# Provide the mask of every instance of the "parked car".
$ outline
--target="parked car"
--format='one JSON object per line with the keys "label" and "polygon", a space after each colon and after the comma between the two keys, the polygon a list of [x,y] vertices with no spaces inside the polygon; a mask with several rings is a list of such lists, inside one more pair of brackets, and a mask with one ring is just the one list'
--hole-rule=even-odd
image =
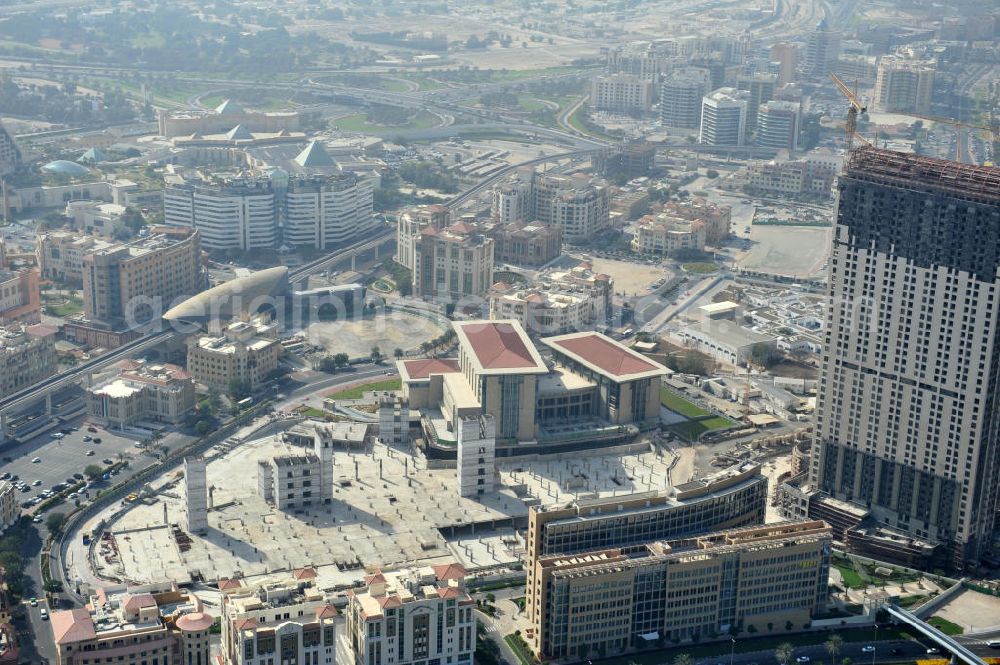
{"label": "parked car", "polygon": [[100,444],[101,442],[101,438],[97,437],[93,438],[93,443],[96,444]]}
{"label": "parked car", "polygon": [[87,429],[87,431],[92,433],[96,433],[98,430],[96,427],[92,426],[88,426]]}
{"label": "parked car", "polygon": [[95,451],[93,450],[89,450],[86,452],[86,456],[93,456],[95,455]]}
{"label": "parked car", "polygon": [[32,462],[33,463],[39,463],[42,461],[40,457],[35,457],[31,460]]}

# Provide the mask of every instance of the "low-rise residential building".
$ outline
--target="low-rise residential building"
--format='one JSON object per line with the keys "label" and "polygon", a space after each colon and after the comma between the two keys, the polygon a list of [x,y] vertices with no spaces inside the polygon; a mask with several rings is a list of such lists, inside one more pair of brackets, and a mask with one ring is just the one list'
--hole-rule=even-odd
{"label": "low-rise residential building", "polygon": [[365,591],[349,592],[349,601],[346,613],[348,637],[354,652],[354,665],[416,665],[420,663],[472,665],[476,642],[475,602],[465,589],[466,570],[456,562],[428,567],[376,573],[365,577]]}
{"label": "low-rise residential building", "polygon": [[54,374],[56,370],[55,337],[56,330],[51,327],[37,324],[27,327],[15,326],[0,328],[0,397],[6,396],[32,385]]}
{"label": "low-rise residential building", "polygon": [[608,275],[594,273],[585,263],[568,270],[551,270],[537,274],[531,285],[521,286],[499,282],[492,287],[489,294],[491,320],[510,319],[517,320],[525,329],[537,334],[554,334],[589,329],[604,322],[612,311],[613,282]]}
{"label": "low-rise residential building", "polygon": [[731,234],[731,207],[726,205],[718,205],[699,197],[681,201],[670,201],[662,205],[661,212],[687,220],[702,220],[705,224],[705,240],[707,244],[715,246],[722,242]]}
{"label": "low-rise residential building", "polygon": [[328,502],[332,499],[332,470],[324,468],[323,461],[316,455],[310,453],[278,455],[258,462],[257,478],[258,482],[258,492],[262,498],[279,510],[292,511]]}
{"label": "low-rise residential building", "polygon": [[632,250],[641,253],[670,254],[679,250],[704,250],[706,239],[704,220],[687,220],[664,213],[656,215],[648,215],[637,221],[631,245]]}
{"label": "low-rise residential building", "polygon": [[747,191],[758,193],[779,194],[789,196],[807,196],[830,197],[838,169],[836,160],[831,160],[807,157],[806,159],[787,161],[774,160],[766,162],[754,162],[748,167]]}
{"label": "low-rise residential building", "polygon": [[[0,481],[0,534],[4,533],[8,528],[17,522],[20,517],[20,509],[17,498],[17,490],[14,484],[8,480]],[[0,594],[4,593],[1,587],[0,589]]]}
{"label": "low-rise residential building", "polygon": [[586,292],[554,291],[543,284],[533,287],[519,287],[497,282],[489,292],[489,311],[491,320],[516,320],[528,331],[539,334],[554,334],[587,329],[604,320],[600,315],[602,299]]}
{"label": "low-rise residential building", "polygon": [[114,379],[101,385],[87,388],[88,414],[119,429],[145,421],[174,424],[180,423],[195,406],[195,390],[194,381],[189,373],[180,367],[168,364],[161,365],[129,360]]}
{"label": "low-rise residential building", "polygon": [[195,380],[211,388],[226,392],[235,386],[251,390],[263,382],[277,367],[281,349],[280,343],[276,337],[274,325],[255,320],[248,322],[237,321],[231,324],[219,335],[205,335],[192,337],[188,343],[187,368]]}
{"label": "low-rise residential building", "polygon": [[622,73],[602,74],[593,77],[591,83],[590,106],[597,110],[619,113],[640,113],[648,111],[651,107],[654,100],[654,84],[652,80],[644,77]]}
{"label": "low-rise residential building", "polygon": [[247,585],[237,579],[219,581],[222,599],[221,664],[226,665],[275,665],[281,663],[298,663],[312,665],[332,665],[337,662],[336,653],[337,611],[325,594],[315,585],[316,571],[312,568],[295,569],[287,580],[268,581]]}
{"label": "low-rise residential building", "polygon": [[507,263],[524,266],[537,267],[549,262],[561,255],[562,239],[562,228],[558,226],[548,226],[536,222],[528,223],[518,221],[510,224],[496,224],[487,232],[494,239],[494,262],[499,263]]}
{"label": "low-rise residential building", "polygon": [[540,659],[580,659],[655,644],[661,640],[692,641],[728,634],[785,632],[788,624],[803,627],[827,609],[832,530],[822,521],[799,521],[710,533],[679,539],[649,542],[638,556],[620,548],[598,549],[579,554],[544,556],[534,561],[534,598],[537,604],[531,645]]}
{"label": "low-rise residential building", "polygon": [[126,665],[173,665],[177,663],[210,665],[210,634],[214,619],[203,611],[202,603],[195,595],[179,590],[174,583],[139,587],[115,587],[99,590],[90,599],[86,607],[52,612],[50,620],[56,651],[55,662],[61,665],[96,665],[112,658],[114,662]]}

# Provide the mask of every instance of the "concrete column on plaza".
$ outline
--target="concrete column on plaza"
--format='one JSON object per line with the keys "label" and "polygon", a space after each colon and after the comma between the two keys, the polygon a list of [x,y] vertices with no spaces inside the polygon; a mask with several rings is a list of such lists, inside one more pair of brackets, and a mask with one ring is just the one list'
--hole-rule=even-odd
{"label": "concrete column on plaza", "polygon": [[208,527],[207,516],[208,508],[207,463],[203,457],[184,457],[185,496],[186,506],[187,529],[189,533],[204,533]]}

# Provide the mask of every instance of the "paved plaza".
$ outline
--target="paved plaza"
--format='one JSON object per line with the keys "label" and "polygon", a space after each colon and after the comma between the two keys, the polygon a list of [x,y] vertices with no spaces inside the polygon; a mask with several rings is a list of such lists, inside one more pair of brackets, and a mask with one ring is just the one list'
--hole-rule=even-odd
{"label": "paved plaza", "polygon": [[109,534],[92,548],[91,565],[83,564],[89,553],[78,537],[69,557],[76,578],[91,585],[100,579],[143,583],[166,579],[211,581],[230,576],[257,577],[315,565],[331,586],[355,584],[368,569],[458,559],[472,571],[517,563],[525,548],[516,528],[525,525],[529,506],[567,503],[575,499],[669,489],[671,476],[683,469],[677,483],[689,480],[690,455],[684,450],[634,448],[635,452],[608,451],[554,458],[518,458],[497,464],[502,488],[477,500],[457,496],[454,468],[428,468],[424,456],[377,443],[363,451],[334,453],[333,502],[298,512],[282,512],[269,505],[257,492],[257,461],[277,454],[301,452],[273,435],[215,449],[207,466],[207,481],[212,496],[206,535],[187,534],[184,510],[184,486],[181,472],[176,470],[154,481],[135,503],[114,506],[85,526],[86,531],[101,527]]}

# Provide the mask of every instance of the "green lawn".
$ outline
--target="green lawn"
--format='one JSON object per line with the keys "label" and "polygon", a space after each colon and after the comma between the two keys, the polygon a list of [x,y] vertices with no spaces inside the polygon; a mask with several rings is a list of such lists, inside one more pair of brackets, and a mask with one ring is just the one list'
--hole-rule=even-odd
{"label": "green lawn", "polygon": [[709,418],[701,420],[690,420],[685,422],[673,424],[666,427],[667,430],[688,441],[695,441],[704,433],[712,430],[729,428],[734,425],[733,421],[720,416],[714,416]]}
{"label": "green lawn", "polygon": [[708,262],[693,262],[683,264],[682,267],[685,271],[698,274],[710,274],[718,271],[718,267],[716,264]]}
{"label": "green lawn", "polygon": [[164,46],[166,42],[165,38],[159,32],[153,32],[149,33],[141,33],[135,34],[131,37],[130,41],[133,47],[138,48],[160,48]]}
{"label": "green lawn", "polygon": [[74,295],[67,298],[61,296],[49,296],[43,295],[41,299],[42,303],[45,308],[47,313],[53,316],[64,318],[79,313],[83,311],[83,304],[81,297]]}
{"label": "green lawn", "polygon": [[516,654],[522,665],[531,665],[536,662],[527,645],[520,635],[510,634],[504,637],[504,640],[512,650]]}
{"label": "green lawn", "polygon": [[927,621],[927,623],[936,628],[945,634],[950,636],[961,635],[964,631],[963,627],[950,621],[938,616],[932,616]]}
{"label": "green lawn", "polygon": [[680,415],[690,418],[697,418],[712,415],[707,411],[687,400],[665,387],[661,387],[660,394],[661,404],[670,410]]}
{"label": "green lawn", "polygon": [[322,418],[328,414],[325,410],[314,407],[307,407],[298,411],[300,414],[307,417]]}
{"label": "green lawn", "polygon": [[866,587],[868,585],[855,570],[849,561],[845,563],[841,563],[833,564],[841,573],[845,586],[853,589]]}
{"label": "green lawn", "polygon": [[379,380],[359,385],[345,389],[329,393],[324,397],[332,399],[341,399],[346,400],[362,398],[365,392],[372,391],[395,391],[401,388],[401,378],[395,378],[393,379]]}
{"label": "green lawn", "polygon": [[407,74],[400,74],[398,78],[406,79],[418,85],[418,90],[436,90],[446,87],[446,84],[425,74]]}
{"label": "green lawn", "polygon": [[401,130],[414,129],[427,129],[437,126],[441,119],[435,114],[421,110],[409,119],[405,125],[393,126],[386,126],[369,123],[366,113],[353,114],[333,120],[332,123],[335,127],[344,131],[351,131],[378,134],[390,134]]}

